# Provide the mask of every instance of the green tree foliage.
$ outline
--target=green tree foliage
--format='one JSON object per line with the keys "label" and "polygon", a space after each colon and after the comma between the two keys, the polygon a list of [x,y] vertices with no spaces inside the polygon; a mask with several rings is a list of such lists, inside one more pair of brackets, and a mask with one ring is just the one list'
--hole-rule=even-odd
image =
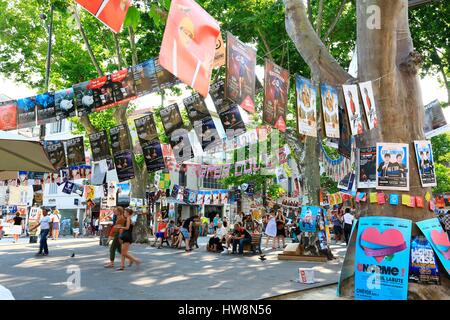
{"label": "green tree foliage", "polygon": [[435,160],[435,169],[437,180],[437,187],[433,188],[433,193],[439,193],[450,192],[450,133],[447,133],[436,136],[431,139],[433,151],[433,153]]}

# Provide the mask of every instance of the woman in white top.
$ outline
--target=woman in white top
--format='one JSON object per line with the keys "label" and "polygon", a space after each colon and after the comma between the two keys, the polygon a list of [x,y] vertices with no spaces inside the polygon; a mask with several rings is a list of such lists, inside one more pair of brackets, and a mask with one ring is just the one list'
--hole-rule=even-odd
{"label": "woman in white top", "polygon": [[351,213],[351,212],[350,208],[346,208],[345,211],[345,213],[343,217],[344,223],[344,235],[347,246],[348,245],[350,238],[352,227],[354,217]]}
{"label": "woman in white top", "polygon": [[266,237],[267,235],[266,242],[266,248],[268,247],[269,241],[271,238],[272,240],[272,249],[276,249],[275,246],[275,238],[277,235],[277,226],[276,222],[275,213],[272,211],[268,217],[266,218],[270,220],[268,220],[267,225],[265,231]]}
{"label": "woman in white top", "polygon": [[53,226],[52,231],[53,232],[52,237],[53,240],[58,240],[59,236],[59,232],[60,226],[61,216],[58,209],[55,209],[50,216]]}

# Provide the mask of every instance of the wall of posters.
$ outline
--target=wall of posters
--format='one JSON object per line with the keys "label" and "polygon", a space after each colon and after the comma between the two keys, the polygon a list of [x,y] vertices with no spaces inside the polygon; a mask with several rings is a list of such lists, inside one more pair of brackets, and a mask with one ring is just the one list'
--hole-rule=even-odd
{"label": "wall of posters", "polygon": [[377,165],[376,188],[380,190],[392,190],[409,191],[409,148],[408,144],[386,143],[377,143]]}
{"label": "wall of posters", "polygon": [[238,104],[245,110],[251,113],[255,112],[255,103],[254,99],[255,93],[255,79],[256,57],[256,50],[248,46],[234,37],[231,33],[227,32],[227,57],[226,80],[226,97],[232,101]]}
{"label": "wall of posters", "polygon": [[54,122],[56,119],[56,113],[54,97],[53,93],[48,92],[46,93],[40,94],[35,97],[36,105],[37,121],[38,125]]}
{"label": "wall of posters", "polygon": [[83,164],[85,164],[85,159],[84,146],[83,137],[77,137],[67,140],[66,142],[67,158],[67,162],[68,166],[75,166]]}
{"label": "wall of posters", "polygon": [[325,83],[320,84],[322,107],[323,117],[325,128],[325,132],[327,137],[332,138],[339,138],[339,100],[337,88],[332,86]]}
{"label": "wall of posters", "polygon": [[166,134],[170,136],[170,135],[173,131],[182,127],[183,123],[180,111],[178,105],[175,103],[170,105],[165,108],[161,109],[160,114],[162,123]]}
{"label": "wall of posters", "polygon": [[368,123],[370,131],[371,130],[378,127],[378,123],[377,110],[371,81],[366,81],[368,82],[359,83],[359,86],[362,98],[366,116]]}
{"label": "wall of posters", "polygon": [[183,129],[178,129],[173,131],[170,137],[171,138],[170,142],[173,152],[175,158],[177,163],[181,163],[194,157],[192,146],[189,138],[187,130]]}
{"label": "wall of posters", "polygon": [[4,131],[11,130],[15,130],[17,127],[17,105],[16,101],[7,101],[5,102],[0,102],[0,130]]}
{"label": "wall of posters", "polygon": [[347,113],[349,118],[350,127],[352,135],[358,135],[363,133],[362,116],[361,106],[359,102],[358,89],[357,85],[343,85],[344,96],[347,108]]}
{"label": "wall of posters", "polygon": [[36,126],[36,108],[35,97],[30,97],[17,100],[17,118],[18,122],[17,127],[18,129],[32,127]]}
{"label": "wall of posters", "polygon": [[410,243],[412,223],[410,220],[388,217],[360,217],[356,242],[355,265],[354,263],[355,277],[355,299],[360,300],[407,300],[409,265]]}
{"label": "wall of posters", "polygon": [[86,81],[81,83],[80,83],[73,86],[73,89],[76,100],[77,115],[80,117],[87,114],[92,113],[95,107],[93,90],[90,87],[90,81]]}
{"label": "wall of posters", "polygon": [[55,102],[55,117],[57,121],[67,118],[72,117],[76,115],[75,104],[74,98],[75,98],[74,92],[73,88],[70,88],[57,91],[54,96]]}
{"label": "wall of posters", "polygon": [[289,81],[289,72],[267,59],[265,61],[264,92],[263,121],[284,133],[286,129],[286,113],[288,97]]}
{"label": "wall of posters", "polygon": [[321,209],[319,207],[315,206],[303,206],[301,210],[299,225],[302,232],[316,232],[317,228],[317,220]]}
{"label": "wall of posters", "polygon": [[93,159],[95,161],[99,161],[104,159],[111,158],[111,154],[107,137],[106,131],[104,129],[103,131],[97,132],[90,135],[89,136],[89,140],[90,142]]}
{"label": "wall of posters", "polygon": [[128,126],[125,124],[121,124],[117,126],[116,127],[110,128],[110,134],[111,146],[113,154],[113,155],[119,152],[126,150],[130,150],[133,148],[132,147],[128,132]]}
{"label": "wall of posters", "polygon": [[435,254],[432,247],[428,241],[424,236],[417,236],[412,239],[411,244],[410,271],[409,269],[409,280],[415,282],[423,284],[434,284],[439,285],[440,283],[439,273],[437,261]]}
{"label": "wall of posters", "polygon": [[315,86],[307,79],[297,75],[296,78],[297,109],[298,123],[298,129],[300,134],[310,136],[317,137],[317,127],[316,104],[316,94],[317,92]]}
{"label": "wall of posters", "polygon": [[437,218],[425,220],[416,223],[419,228],[422,232],[433,248],[434,250],[448,274],[450,274],[450,239],[448,233],[443,229],[441,224]]}
{"label": "wall of posters", "polygon": [[425,113],[424,126],[424,131],[426,139],[430,139],[430,138],[448,131],[450,131],[450,127],[447,123],[446,119],[441,106],[438,100],[435,100],[430,103],[424,106]]}
{"label": "wall of posters", "polygon": [[358,159],[357,166],[358,166],[357,173],[357,188],[376,188],[377,183],[376,182],[377,169],[376,154],[376,147],[368,147],[366,148],[361,148],[357,150],[357,161]]}
{"label": "wall of posters", "polygon": [[422,187],[433,187],[437,186],[437,182],[435,173],[433,152],[432,151],[431,141],[424,140],[426,141],[414,141],[415,151],[416,158]]}
{"label": "wall of posters", "polygon": [[44,141],[44,148],[50,161],[57,171],[58,170],[65,167],[66,167],[66,157],[64,147],[64,145],[62,141]]}
{"label": "wall of posters", "polygon": [[120,182],[132,179],[135,177],[133,163],[133,155],[131,151],[127,150],[123,151],[121,151],[114,154],[114,163],[116,168],[117,174],[119,181]]}
{"label": "wall of posters", "polygon": [[154,59],[150,59],[139,64],[133,67],[133,73],[135,86],[137,95],[140,96],[160,91],[156,72]]}

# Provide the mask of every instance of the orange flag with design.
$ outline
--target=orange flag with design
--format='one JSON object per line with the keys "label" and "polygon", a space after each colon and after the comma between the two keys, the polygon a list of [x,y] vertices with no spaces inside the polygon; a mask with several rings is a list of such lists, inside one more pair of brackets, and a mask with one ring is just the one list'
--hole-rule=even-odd
{"label": "orange flag with design", "polygon": [[217,39],[220,34],[220,28],[218,22],[214,19],[199,5],[193,0],[173,0],[170,9],[164,34],[159,57],[159,61],[162,66],[182,81],[196,90],[204,97],[208,95],[211,76],[214,61]]}
{"label": "orange flag with design", "polygon": [[92,14],[98,19],[104,23],[109,28],[116,33],[120,32],[126,15],[131,2],[131,0],[77,0],[75,1]]}

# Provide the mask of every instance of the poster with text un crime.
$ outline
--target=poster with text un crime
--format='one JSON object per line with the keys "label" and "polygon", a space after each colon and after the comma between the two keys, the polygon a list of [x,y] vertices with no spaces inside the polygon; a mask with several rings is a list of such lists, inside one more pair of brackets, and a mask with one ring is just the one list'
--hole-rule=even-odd
{"label": "poster with text un crime", "polygon": [[357,300],[407,300],[411,233],[412,221],[404,219],[388,217],[361,217],[359,221],[358,231],[356,241],[355,266],[355,290],[354,295]]}

